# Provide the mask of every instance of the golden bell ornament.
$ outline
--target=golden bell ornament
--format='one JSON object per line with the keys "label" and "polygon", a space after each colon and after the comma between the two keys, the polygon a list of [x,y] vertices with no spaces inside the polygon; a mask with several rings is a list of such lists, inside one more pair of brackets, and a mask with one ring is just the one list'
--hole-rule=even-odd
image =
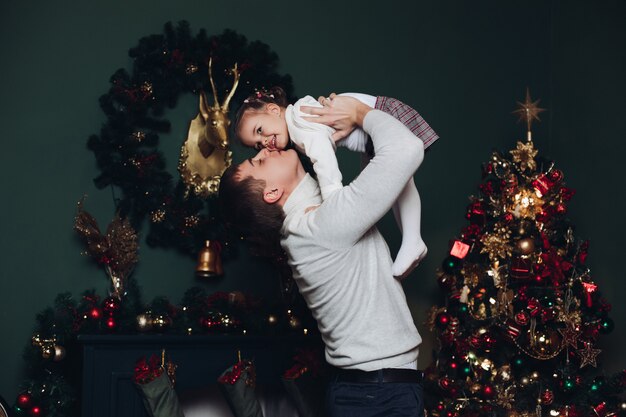
{"label": "golden bell ornament", "polygon": [[200,251],[198,255],[198,262],[196,268],[196,275],[199,277],[206,278],[219,276],[223,274],[222,264],[220,254],[220,247],[218,242],[214,241],[206,240],[205,245]]}

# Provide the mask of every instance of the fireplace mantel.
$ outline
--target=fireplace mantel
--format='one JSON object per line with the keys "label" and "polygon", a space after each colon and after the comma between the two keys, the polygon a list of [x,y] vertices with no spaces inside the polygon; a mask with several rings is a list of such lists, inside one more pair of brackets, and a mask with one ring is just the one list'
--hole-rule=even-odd
{"label": "fireplace mantel", "polygon": [[215,384],[220,374],[237,361],[237,350],[241,352],[242,358],[254,360],[258,384],[279,384],[280,377],[293,363],[293,356],[298,348],[317,348],[321,343],[318,336],[275,336],[211,335],[140,335],[79,335],[78,340],[83,347],[82,417],[148,417],[138,392],[132,381],[134,366],[140,357],[149,357],[153,354],[160,355],[162,349],[165,349],[167,357],[178,366],[176,374],[176,392],[197,390]]}

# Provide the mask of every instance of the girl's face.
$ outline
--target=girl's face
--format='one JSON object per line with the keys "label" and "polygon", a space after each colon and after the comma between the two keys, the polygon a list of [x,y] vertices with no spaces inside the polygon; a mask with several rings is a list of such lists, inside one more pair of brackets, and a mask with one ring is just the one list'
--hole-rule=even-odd
{"label": "girl's face", "polygon": [[286,148],[289,142],[289,135],[287,126],[284,115],[284,108],[272,103],[266,105],[264,109],[260,110],[255,110],[251,109],[245,112],[238,129],[238,135],[243,145],[260,150],[265,148],[271,151],[276,150],[282,150]]}

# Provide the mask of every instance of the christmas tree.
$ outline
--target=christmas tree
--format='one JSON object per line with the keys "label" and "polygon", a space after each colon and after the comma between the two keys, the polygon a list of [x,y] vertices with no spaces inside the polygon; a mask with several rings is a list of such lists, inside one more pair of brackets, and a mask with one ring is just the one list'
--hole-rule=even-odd
{"label": "christmas tree", "polygon": [[575,238],[573,225],[567,217],[567,206],[575,191],[565,186],[563,174],[553,162],[540,158],[532,140],[531,127],[542,111],[528,94],[516,111],[527,126],[527,138],[507,153],[493,152],[490,161],[483,166],[483,178],[476,196],[472,196],[466,215],[469,223],[453,241],[450,252],[437,272],[439,284],[445,294],[444,301],[430,310],[428,324],[436,333],[438,344],[435,360],[426,373],[427,405],[428,415],[445,417],[468,416],[571,416],[617,416],[626,412],[626,403],[619,397],[626,383],[626,371],[607,377],[598,374],[598,339],[603,334],[610,333],[614,325],[608,314],[611,307],[602,296],[586,264],[589,242]]}

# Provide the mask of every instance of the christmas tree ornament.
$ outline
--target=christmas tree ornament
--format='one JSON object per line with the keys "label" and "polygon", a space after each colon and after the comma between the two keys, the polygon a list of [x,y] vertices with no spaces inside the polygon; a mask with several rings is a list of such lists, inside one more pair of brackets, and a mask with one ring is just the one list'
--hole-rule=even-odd
{"label": "christmas tree ornament", "polygon": [[568,325],[566,328],[559,328],[558,330],[562,336],[564,345],[577,349],[578,347],[578,343],[579,337],[581,332],[572,325]]}
{"label": "christmas tree ornament", "polygon": [[512,253],[512,247],[509,243],[510,234],[507,232],[498,231],[490,234],[485,234],[481,239],[482,247],[480,253],[487,253],[491,262],[501,259],[505,259],[510,257]]}
{"label": "christmas tree ornament", "polygon": [[512,199],[510,209],[515,218],[536,219],[536,216],[543,211],[543,206],[544,202],[536,192],[527,188],[520,188],[517,194],[514,195]]}
{"label": "christmas tree ornament", "polygon": [[199,251],[196,269],[196,276],[204,278],[216,277],[224,274],[223,273],[222,264],[220,255],[221,247],[217,241],[205,240],[205,246]]}
{"label": "christmas tree ornament", "polygon": [[520,170],[524,171],[528,170],[532,171],[536,170],[537,166],[534,158],[537,156],[538,152],[534,147],[532,140],[525,143],[518,141],[516,149],[510,151],[514,161],[520,168]]}
{"label": "christmas tree ornament", "polygon": [[522,238],[516,242],[516,248],[519,253],[523,256],[527,256],[531,254],[535,251],[535,244],[534,239],[530,238]]}
{"label": "christmas tree ornament", "polygon": [[529,89],[527,89],[526,94],[526,98],[524,102],[517,102],[518,107],[513,113],[518,115],[519,119],[518,122],[525,121],[527,129],[527,140],[530,142],[532,139],[531,130],[532,124],[534,120],[540,121],[539,114],[546,110],[538,107],[540,100],[532,101],[530,95]]}
{"label": "christmas tree ornament", "polygon": [[546,405],[551,405],[553,402],[555,397],[553,391],[549,389],[545,389],[541,392],[540,399],[541,404]]}
{"label": "christmas tree ornament", "polygon": [[471,246],[459,240],[455,240],[452,248],[449,255],[451,255],[460,259],[466,258],[465,257],[469,251],[470,247]]}
{"label": "christmas tree ornament", "polygon": [[592,343],[588,342],[584,342],[584,348],[576,351],[580,358],[580,368],[590,365],[597,368],[597,356],[601,353],[602,349],[595,349],[592,347]]}

